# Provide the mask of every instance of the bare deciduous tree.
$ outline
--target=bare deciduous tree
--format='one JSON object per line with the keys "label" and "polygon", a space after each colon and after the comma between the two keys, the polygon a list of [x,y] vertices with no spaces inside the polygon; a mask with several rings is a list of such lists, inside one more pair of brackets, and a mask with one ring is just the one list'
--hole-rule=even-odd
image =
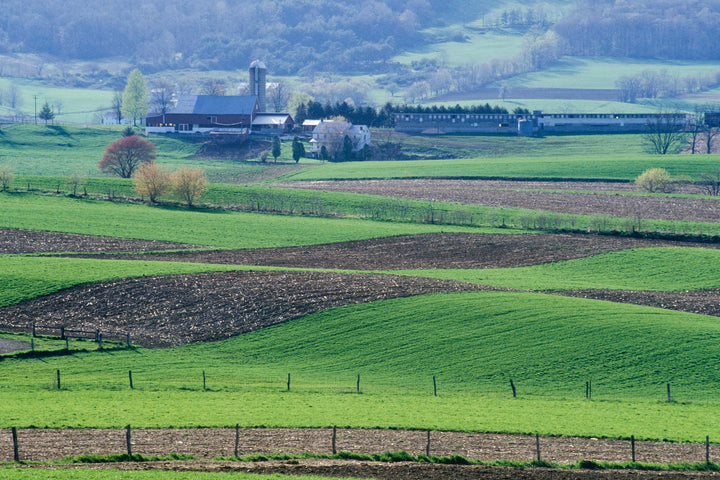
{"label": "bare deciduous tree", "polygon": [[267,93],[267,97],[275,112],[282,112],[287,111],[288,103],[290,98],[290,94],[282,82],[276,82],[271,84],[270,83]]}
{"label": "bare deciduous tree", "polygon": [[211,79],[203,82],[201,90],[201,94],[204,95],[222,96],[226,95],[227,88],[225,82],[217,79]]}
{"label": "bare deciduous tree", "polygon": [[664,114],[660,113],[654,120],[650,121],[646,124],[646,130],[642,138],[648,149],[652,153],[662,155],[672,153],[677,153],[685,143],[687,139],[687,135],[685,131],[685,125],[678,121],[678,117],[672,114]]}
{"label": "bare deciduous tree", "polygon": [[153,85],[150,96],[150,103],[152,111],[159,114],[164,115],[170,111],[172,107],[173,93],[173,89],[169,82],[161,80]]}
{"label": "bare deciduous tree", "polygon": [[701,190],[705,193],[712,196],[720,196],[720,167],[707,172],[702,173],[698,176],[700,176],[700,181],[695,183],[701,188]]}

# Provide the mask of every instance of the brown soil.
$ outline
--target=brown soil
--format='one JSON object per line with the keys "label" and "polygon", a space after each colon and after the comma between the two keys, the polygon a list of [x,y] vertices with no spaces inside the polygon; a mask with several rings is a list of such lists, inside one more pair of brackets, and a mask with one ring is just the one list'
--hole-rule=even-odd
{"label": "brown soil", "polygon": [[145,252],[149,251],[188,248],[192,246],[177,243],[127,239],[108,237],[60,233],[17,229],[0,228],[0,254],[79,252]]}
{"label": "brown soil", "polygon": [[[234,456],[236,430],[232,428],[200,429],[141,429],[132,431],[132,451],[146,456],[174,453],[193,455],[200,460],[185,462],[158,462],[84,466],[78,468],[99,468],[221,471],[385,478],[389,479],[482,478],[635,478],[641,475],[645,478],[696,478],[698,474],[665,472],[661,474],[634,472],[504,468],[480,466],[450,466],[415,463],[390,463],[330,460],[299,460],[264,462],[210,462],[206,460],[219,456]],[[101,430],[19,429],[18,434],[21,460],[50,460],[83,454],[122,453],[126,451],[125,430]],[[442,456],[462,455],[467,458],[490,461],[500,459],[530,462],[537,457],[535,436],[499,434],[476,434],[457,432],[430,432],[430,454]],[[331,454],[332,429],[269,429],[245,428],[240,430],[238,449],[239,455],[278,453],[298,454],[304,452]],[[544,437],[540,439],[541,458],[548,462],[569,463],[585,460],[625,463],[631,460],[631,447],[629,441],[565,437]],[[336,450],[357,453],[374,453],[403,450],[415,455],[426,453],[427,433],[422,431],[362,429],[337,429]],[[636,442],[636,460],[642,462],[704,462],[706,448],[700,444]],[[9,434],[0,436],[0,459],[12,459],[12,442]],[[720,456],[720,445],[711,445],[710,459]]]}
{"label": "brown soil", "polygon": [[148,347],[170,347],[194,342],[219,340],[297,318],[332,307],[421,294],[489,289],[481,286],[451,281],[382,275],[362,275],[308,272],[229,272],[191,275],[144,277],[83,285],[0,309],[0,324],[26,331],[33,322],[44,325],[63,326],[89,331],[130,332],[133,343]]}
{"label": "brown soil", "polygon": [[[91,331],[130,333],[133,343],[150,347],[167,347],[202,341],[218,340],[340,305],[429,293],[489,289],[481,286],[440,280],[380,275],[358,275],[309,272],[233,272],[195,275],[146,277],[84,285],[0,309],[0,323],[25,330],[33,323]],[[480,268],[522,266],[583,257],[621,249],[655,246],[697,246],[701,244],[589,235],[540,234],[534,235],[425,234],[302,247],[155,254],[108,255],[112,258],[136,258],[157,260],[315,268],[359,269]],[[720,316],[720,289],[692,292],[634,292],[590,291],[561,293]],[[19,250],[30,231],[6,230],[6,249]],[[76,241],[71,248],[103,248],[104,243],[93,244],[97,237],[71,236]],[[135,241],[114,240],[108,244],[121,251],[137,247]],[[66,235],[44,234],[48,246],[57,238],[61,249]]]}
{"label": "brown soil", "polygon": [[708,289],[706,290],[671,292],[639,291],[605,290],[588,290],[549,292],[561,295],[602,300],[621,303],[627,303],[708,315],[720,317],[720,289]]}
{"label": "brown soil", "polygon": [[146,259],[221,264],[259,265],[284,267],[350,269],[357,270],[455,268],[487,268],[524,266],[585,257],[624,249],[661,246],[699,246],[717,249],[720,245],[664,241],[592,235],[548,234],[518,235],[488,234],[433,233],[431,234],[409,235],[312,246],[237,250],[197,251],[116,256],[125,259]]}
{"label": "brown soil", "polygon": [[625,183],[491,181],[481,180],[367,180],[363,181],[323,181],[286,183],[281,186],[320,190],[339,191],[432,201],[444,201],[497,207],[520,208],[575,214],[598,214],[646,219],[681,220],[707,222],[717,222],[720,217],[720,199],[674,198],[634,195],[615,195],[604,193],[571,193],[540,191],[535,189],[590,191],[637,191],[633,184]]}
{"label": "brown soil", "polygon": [[75,465],[28,467],[48,469],[61,468],[85,469],[156,470],[179,472],[238,472],[262,474],[299,475],[323,476],[341,478],[371,478],[385,480],[475,480],[479,479],[498,480],[514,479],[521,480],[681,480],[720,477],[717,473],[677,472],[652,472],[632,470],[621,471],[568,470],[544,468],[525,468],[426,464],[401,462],[393,463],[329,460],[290,460],[249,463],[245,462],[205,462],[201,461],[181,462],[158,462],[111,464]]}

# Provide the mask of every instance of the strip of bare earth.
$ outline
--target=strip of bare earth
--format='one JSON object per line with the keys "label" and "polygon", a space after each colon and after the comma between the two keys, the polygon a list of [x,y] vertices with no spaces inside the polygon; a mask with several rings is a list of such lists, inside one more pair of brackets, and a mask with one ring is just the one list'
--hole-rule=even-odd
{"label": "strip of bare earth", "polygon": [[[234,471],[390,479],[505,478],[554,479],[587,478],[696,478],[717,473],[613,471],[568,470],[454,465],[435,465],[409,462],[395,463],[309,459],[263,462],[211,462],[206,460],[214,457],[235,455],[235,428],[214,429],[138,429],[132,431],[133,452],[148,456],[175,453],[192,455],[201,460],[185,462],[176,461],[84,466],[86,468],[151,469],[182,471]],[[44,461],[85,454],[122,453],[126,451],[125,430],[90,430],[20,429],[18,433],[21,461]],[[536,459],[536,445],[534,436],[502,434],[479,434],[455,432],[431,432],[431,454],[439,456],[461,455],[467,458],[487,461],[506,460],[530,462]],[[330,455],[332,429],[284,429],[242,428],[239,436],[238,449],[239,455],[281,453],[296,454],[307,452]],[[628,463],[631,457],[630,442],[622,440],[566,437],[541,437],[540,441],[542,461],[570,464],[583,460]],[[414,455],[426,453],[427,439],[425,431],[362,429],[337,429],[337,450],[365,454],[404,450]],[[658,463],[699,463],[705,461],[705,445],[699,444],[635,442],[637,462]],[[0,438],[0,458],[12,459],[11,435],[7,431]],[[710,445],[711,459],[720,457],[720,445]],[[64,465],[60,468],[84,468],[72,465]]]}
{"label": "strip of bare earth", "polygon": [[[636,190],[633,184],[623,183],[555,182],[530,182],[514,181],[417,179],[419,180],[376,180],[292,182],[276,186],[357,193],[430,201],[442,201],[495,207],[518,208],[565,213],[592,215],[598,214],[622,217],[679,221],[692,221],[716,223],[720,217],[720,201],[713,198],[689,198],[636,195],[615,195],[604,193],[591,193],[536,191],[536,189],[569,190],[596,192]],[[696,188],[687,192],[702,193]]]}

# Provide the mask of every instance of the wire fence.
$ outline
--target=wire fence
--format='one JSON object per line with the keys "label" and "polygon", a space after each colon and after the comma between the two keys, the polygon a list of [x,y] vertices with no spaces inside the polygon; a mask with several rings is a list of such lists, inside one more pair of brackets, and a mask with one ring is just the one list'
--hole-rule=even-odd
{"label": "wire fence", "polygon": [[271,428],[241,428],[237,426],[222,428],[195,428],[133,429],[129,426],[115,429],[5,429],[0,432],[0,460],[15,461],[44,461],[84,455],[139,454],[144,456],[189,455],[199,459],[278,454],[330,454],[341,452],[368,454],[405,451],[412,455],[454,456],[459,455],[471,460],[570,463],[585,461],[617,463],[708,463],[720,457],[720,445],[711,444],[707,436],[705,443],[679,443],[636,441],[634,437],[620,440],[572,437],[542,437],[535,435],[491,434],[438,431],[366,429],[312,428],[275,429]]}

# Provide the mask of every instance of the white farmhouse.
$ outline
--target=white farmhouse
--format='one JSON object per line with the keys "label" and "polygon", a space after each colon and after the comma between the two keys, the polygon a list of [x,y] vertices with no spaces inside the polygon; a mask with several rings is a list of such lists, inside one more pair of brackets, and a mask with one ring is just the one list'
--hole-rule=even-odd
{"label": "white farmhouse", "polygon": [[316,158],[320,158],[323,147],[326,149],[328,158],[337,158],[342,151],[344,139],[347,135],[353,146],[352,152],[355,154],[363,150],[364,147],[371,144],[371,136],[369,128],[364,125],[353,125],[349,122],[342,120],[321,120],[315,127],[312,132],[309,155]]}

